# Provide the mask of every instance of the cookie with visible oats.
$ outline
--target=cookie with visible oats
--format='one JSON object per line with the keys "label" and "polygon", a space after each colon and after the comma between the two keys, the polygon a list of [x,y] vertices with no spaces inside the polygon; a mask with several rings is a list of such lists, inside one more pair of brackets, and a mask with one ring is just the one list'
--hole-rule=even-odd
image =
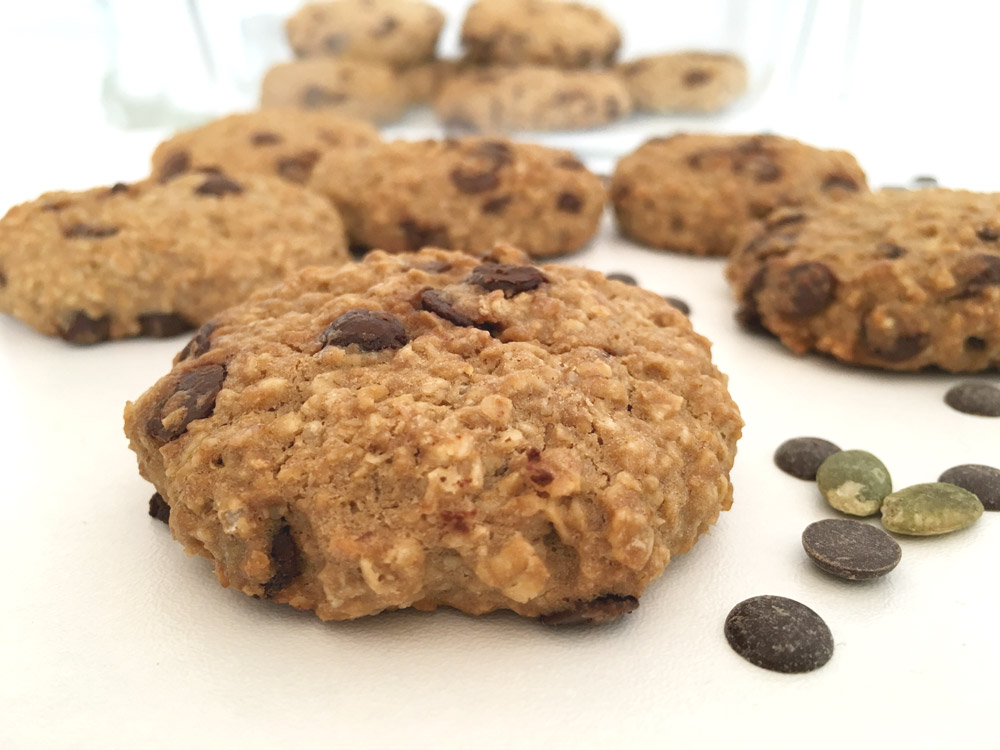
{"label": "cookie with visible oats", "polygon": [[698,134],[680,134],[669,137],[651,139],[619,162],[612,177],[611,196],[620,232],[643,245],[697,255],[728,255],[746,228],[778,207],[806,205],[852,197],[867,190],[865,175],[852,155],[842,151],[825,151],[793,140],[772,135],[737,136]]}
{"label": "cookie with visible oats", "polygon": [[308,112],[292,109],[268,109],[230,115],[196,128],[178,133],[159,145],[152,156],[152,177],[165,181],[178,174],[190,172],[221,172],[233,176],[249,173],[277,175],[292,182],[302,183],[307,180],[314,165],[325,152],[333,149],[365,146],[379,141],[378,131],[369,123],[321,111]]}
{"label": "cookie with visible oats", "polygon": [[576,251],[595,234],[603,211],[605,192],[599,178],[584,167],[570,152],[504,140],[468,137],[459,139],[387,142],[369,149],[332,152],[317,165],[309,186],[330,198],[344,218],[351,244],[394,252],[414,251],[429,245],[479,253],[500,241],[513,242],[536,258]]}
{"label": "cookie with visible oats", "polygon": [[734,55],[697,52],[679,52],[645,57],[623,64],[619,68],[637,111],[668,113],[709,113],[724,109],[745,92],[747,87],[747,70],[743,61]]}
{"label": "cookie with visible oats", "polygon": [[289,44],[298,57],[324,56],[384,63],[400,69],[429,61],[433,56],[445,18],[443,13],[433,5],[415,0],[336,0],[306,4],[286,21],[285,29]]}
{"label": "cookie with visible oats", "polygon": [[703,340],[680,312],[653,293],[607,279],[598,272],[560,265],[531,267],[522,253],[501,245],[489,261],[433,248],[405,256],[373,251],[360,263],[337,268],[310,268],[220,314],[176,357],[172,370],[125,409],[125,428],[141,470],[169,507],[169,529],[188,551],[210,559],[222,585],[313,612],[325,620],[351,619],[388,610],[448,606],[476,615],[503,608],[553,624],[605,622],[635,608],[646,585],[661,574],[671,557],[688,550],[731,504],[729,474],[742,421]]}
{"label": "cookie with visible oats", "polygon": [[335,209],[319,195],[275,177],[192,173],[179,175],[165,184],[150,180],[132,185],[121,184],[79,192],[53,192],[10,209],[0,222],[0,312],[17,317],[43,333],[78,344],[92,344],[111,339],[173,336],[203,323],[220,310],[242,300],[258,287],[272,285],[305,265],[344,263],[348,258],[343,226]]}
{"label": "cookie with visible oats", "polygon": [[914,370],[932,366],[954,372],[969,372],[1000,368],[1000,193],[986,194],[938,189],[915,191],[885,191],[861,195],[850,202],[776,212],[748,236],[730,260],[727,275],[741,306],[739,317],[745,325],[765,328],[796,353],[824,352],[846,362],[889,370]]}
{"label": "cookie with visible oats", "polygon": [[509,68],[472,68],[457,73],[446,80],[435,101],[434,108],[441,123],[451,131],[479,132],[538,131],[588,129],[606,125],[627,116],[631,111],[631,100],[622,78],[609,70],[567,70],[529,65]]}

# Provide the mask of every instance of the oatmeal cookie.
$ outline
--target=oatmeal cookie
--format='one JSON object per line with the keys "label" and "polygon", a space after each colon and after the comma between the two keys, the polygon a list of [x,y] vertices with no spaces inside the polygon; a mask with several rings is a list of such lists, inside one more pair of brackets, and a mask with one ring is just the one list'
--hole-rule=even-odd
{"label": "oatmeal cookie", "polygon": [[15,316],[43,333],[81,344],[138,336],[159,337],[175,335],[203,323],[220,310],[242,300],[261,285],[271,285],[305,265],[344,263],[348,259],[343,226],[337,212],[321,197],[275,177],[181,174],[166,183],[149,180],[132,185],[120,184],[78,192],[53,192],[11,209],[0,221],[0,312]]}
{"label": "oatmeal cookie", "polygon": [[732,256],[726,273],[741,304],[739,319],[748,326],[762,326],[795,352],[820,351],[850,363],[892,370],[914,370],[931,366],[954,372],[972,372],[1000,367],[1000,195],[933,189],[915,191],[884,191],[860,196],[853,202],[803,209],[788,209],[773,213]]}
{"label": "oatmeal cookie", "polygon": [[612,63],[621,44],[621,34],[615,24],[599,10],[581,3],[546,0],[479,0],[468,9],[461,32],[461,41],[469,61],[479,64],[500,65],[535,64],[571,68],[606,67]]}
{"label": "oatmeal cookie", "polygon": [[221,584],[339,621],[406,607],[428,610],[447,605],[474,615],[504,608],[554,624],[605,621],[634,608],[646,585],[661,574],[672,556],[686,552],[732,502],[729,475],[742,422],[704,339],[693,332],[686,318],[657,295],[578,267],[524,265],[525,257],[511,248],[498,246],[494,262],[432,248],[410,256],[372,252],[362,262],[338,269],[310,268],[216,317],[177,357],[172,370],[125,409],[125,428],[142,472],[169,507],[169,529],[189,552],[211,559]]}
{"label": "oatmeal cookie", "polygon": [[343,216],[352,244],[395,252],[415,251],[429,245],[473,252],[485,251],[498,241],[514,242],[533,256],[542,257],[576,251],[595,234],[602,213],[606,195],[598,177],[587,170],[570,152],[532,145],[472,136],[459,139],[390,142],[365,150],[331,152],[317,165],[309,186],[331,199]]}
{"label": "oatmeal cookie", "polygon": [[808,205],[827,200],[840,200],[868,190],[865,175],[852,155],[841,151],[825,151],[793,140],[771,135],[740,136],[680,134],[669,137],[652,139],[619,161],[612,179],[611,196],[620,232],[640,244],[698,255],[728,255],[746,228],[779,206]]}
{"label": "oatmeal cookie", "polygon": [[298,57],[325,56],[384,63],[400,69],[429,61],[433,56],[445,18],[443,13],[432,5],[414,0],[337,0],[307,4],[286,21],[286,34],[290,45]]}
{"label": "oatmeal cookie", "polygon": [[631,101],[622,78],[610,71],[565,70],[534,65],[508,68],[469,69],[448,78],[435,101],[435,110],[442,124],[450,130],[478,132],[499,132],[525,130],[547,131],[595,128],[623,118],[631,112]]}
{"label": "oatmeal cookie", "polygon": [[293,109],[268,109],[226,116],[195,129],[178,133],[158,146],[152,157],[153,177],[165,181],[180,173],[220,171],[235,176],[247,173],[272,174],[297,183],[305,182],[322,153],[335,148],[353,148],[372,144],[379,141],[378,131],[369,123],[321,111],[309,112]]}
{"label": "oatmeal cookie", "polygon": [[690,112],[695,113],[715,112],[724,109],[745,92],[747,87],[747,71],[743,61],[733,55],[696,52],[679,52],[646,57],[621,65],[618,70],[623,77],[636,110],[666,113]]}

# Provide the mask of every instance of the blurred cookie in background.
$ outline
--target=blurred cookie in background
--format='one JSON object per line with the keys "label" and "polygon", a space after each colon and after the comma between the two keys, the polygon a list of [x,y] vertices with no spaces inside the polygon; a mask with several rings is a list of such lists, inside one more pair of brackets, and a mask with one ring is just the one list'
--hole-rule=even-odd
{"label": "blurred cookie in background", "polygon": [[699,52],[680,52],[645,57],[620,65],[618,69],[624,80],[637,111],[665,113],[709,113],[724,109],[746,92],[748,79],[746,65],[734,55]]}

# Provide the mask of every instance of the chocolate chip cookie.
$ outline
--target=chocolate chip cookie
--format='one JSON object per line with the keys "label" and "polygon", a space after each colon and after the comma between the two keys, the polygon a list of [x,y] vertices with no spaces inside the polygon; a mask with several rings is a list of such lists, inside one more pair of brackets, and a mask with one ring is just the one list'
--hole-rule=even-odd
{"label": "chocolate chip cookie", "polygon": [[468,60],[478,64],[501,65],[534,64],[571,68],[606,67],[612,63],[621,44],[621,34],[615,24],[599,10],[581,3],[546,0],[479,0],[468,9],[461,32],[461,41]]}
{"label": "chocolate chip cookie", "polygon": [[866,177],[852,155],[841,151],[825,151],[793,140],[771,135],[740,136],[680,134],[669,137],[652,139],[619,161],[612,179],[611,195],[620,231],[627,237],[648,246],[698,255],[728,255],[746,228],[779,206],[809,205],[828,200],[841,200],[867,191]]}
{"label": "chocolate chip cookie", "polygon": [[622,65],[619,68],[637,111],[669,113],[685,112],[700,113],[716,112],[725,108],[745,92],[747,85],[747,70],[742,60],[732,55],[697,52],[681,52],[644,57]]}
{"label": "chocolate chip cookie", "polygon": [[309,186],[330,198],[343,215],[352,244],[394,252],[414,251],[429,245],[479,253],[500,241],[515,243],[536,258],[576,251],[594,235],[603,211],[605,192],[599,178],[587,170],[570,152],[482,137],[467,137],[459,139],[390,142],[364,150],[330,152],[317,166]]}
{"label": "chocolate chip cookie", "polygon": [[434,249],[407,256],[373,252],[357,265],[305,269],[278,286],[220,314],[180,352],[171,371],[125,409],[125,429],[141,469],[169,507],[169,529],[189,552],[211,559],[222,585],[313,612],[325,620],[351,619],[392,609],[450,606],[475,615],[504,608],[554,624],[605,621],[637,607],[639,595],[674,556],[688,550],[732,502],[729,476],[742,421],[703,340],[680,313],[656,295],[578,267],[525,265],[525,256],[501,246],[491,261]]}
{"label": "chocolate chip cookie", "polygon": [[268,109],[252,112],[230,115],[194,129],[178,133],[158,146],[152,157],[153,177],[164,181],[182,173],[219,171],[234,176],[249,173],[277,175],[292,182],[303,183],[308,179],[313,167],[323,153],[334,148],[354,148],[379,142],[378,131],[369,123],[322,111],[308,112],[292,109]]}
{"label": "chocolate chip cookie", "polygon": [[286,32],[289,43],[298,57],[328,56],[387,64],[397,68],[409,67],[431,60],[444,22],[444,14],[432,5],[414,0],[337,0],[307,4],[286,21]]}
{"label": "chocolate chip cookie", "polygon": [[0,312],[15,316],[40,331],[80,345],[137,336],[170,337],[203,323],[223,308],[240,301],[260,285],[271,285],[305,265],[342,263],[348,258],[342,223],[336,211],[322,197],[275,177],[192,173],[179,175],[164,184],[151,179],[134,185],[118,184],[77,193],[53,192],[11,209],[0,222]]}
{"label": "chocolate chip cookie", "polygon": [[294,108],[310,110],[320,110],[379,123],[388,123],[399,119],[409,104],[409,98],[400,82],[400,76],[390,67],[378,63],[316,58],[278,64],[270,69],[263,78],[261,86],[261,108]]}
{"label": "chocolate chip cookie", "polygon": [[745,325],[765,328],[795,352],[820,351],[851,363],[892,370],[913,370],[931,366],[954,372],[970,372],[1000,367],[1000,195],[933,189],[914,191],[885,191],[861,195],[851,202],[775,212],[732,255],[727,274],[741,306],[739,318]]}
{"label": "chocolate chip cookie", "polygon": [[537,66],[522,66],[506,68],[470,69],[452,76],[444,85],[435,102],[436,113],[444,126],[452,131],[495,132],[534,130],[538,131],[583,129],[603,126],[627,116],[631,111],[631,100],[621,77],[609,71],[571,70]]}

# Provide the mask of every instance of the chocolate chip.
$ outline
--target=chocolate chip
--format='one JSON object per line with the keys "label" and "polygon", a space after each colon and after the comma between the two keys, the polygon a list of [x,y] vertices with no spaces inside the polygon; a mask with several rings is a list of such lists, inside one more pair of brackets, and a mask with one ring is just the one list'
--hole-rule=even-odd
{"label": "chocolate chip", "polygon": [[557,166],[572,171],[581,171],[586,169],[585,165],[577,159],[572,157],[568,157],[561,159],[557,162]]}
{"label": "chocolate chip", "polygon": [[399,222],[399,227],[403,233],[406,242],[412,251],[416,251],[426,247],[437,247],[446,249],[450,247],[450,241],[447,230],[443,225],[424,225],[410,219]]}
{"label": "chocolate chip", "polygon": [[173,392],[159,404],[147,422],[147,432],[155,439],[165,443],[180,437],[191,422],[209,417],[214,411],[217,395],[221,391],[226,375],[225,367],[217,364],[208,364],[189,370],[177,378]]}
{"label": "chocolate chip", "polygon": [[370,32],[372,37],[379,38],[384,37],[392,33],[399,25],[398,21],[395,17],[387,16],[380,20],[379,24]]}
{"label": "chocolate chip", "polygon": [[440,291],[429,289],[421,293],[420,300],[422,309],[432,313],[457,326],[464,327],[475,327],[475,322],[455,309],[446,296]]}
{"label": "chocolate chip", "polygon": [[174,151],[165,158],[160,168],[159,181],[163,183],[187,171],[190,167],[190,154],[186,151]]}
{"label": "chocolate chip", "polygon": [[837,445],[824,439],[812,437],[802,437],[787,440],[779,446],[774,455],[774,461],[778,468],[790,475],[800,479],[812,481],[816,479],[816,473],[823,461],[831,455],[842,450]]}
{"label": "chocolate chip", "polygon": [[997,242],[1000,238],[1000,230],[993,227],[984,226],[976,230],[976,234],[979,239],[984,242]]}
{"label": "chocolate chip", "polygon": [[251,134],[251,143],[255,146],[262,146],[275,145],[280,143],[284,140],[280,134],[270,131],[259,131]]}
{"label": "chocolate chip", "polygon": [[962,260],[953,270],[953,274],[958,282],[957,290],[953,298],[962,299],[978,295],[989,287],[1000,286],[1000,255],[979,254]]}
{"label": "chocolate chip", "polygon": [[477,145],[473,152],[476,155],[484,157],[494,162],[494,170],[497,170],[513,161],[513,155],[509,145],[500,141],[483,141]]}
{"label": "chocolate chip", "polygon": [[803,317],[815,315],[827,308],[834,300],[838,280],[826,265],[816,262],[806,262],[795,265],[787,271],[788,301],[785,311],[790,314]]}
{"label": "chocolate chip", "polygon": [[635,286],[639,285],[635,277],[627,273],[621,272],[613,272],[605,275],[607,279],[621,282],[630,285]]}
{"label": "chocolate chip", "polygon": [[121,182],[117,182],[109,188],[109,195],[114,195],[123,193],[127,193],[129,189],[129,184]]}
{"label": "chocolate chip", "polygon": [[622,113],[622,106],[620,101],[615,97],[610,95],[605,98],[604,107],[605,115],[608,120],[614,120],[620,117]]}
{"label": "chocolate chip", "polygon": [[295,183],[301,184],[306,182],[310,176],[313,169],[320,156],[318,151],[306,151],[290,157],[281,157],[276,164],[276,172],[285,179]]}
{"label": "chocolate chip", "polygon": [[568,192],[563,192],[558,196],[557,203],[557,209],[564,212],[576,214],[580,212],[583,206],[583,201],[578,195]]}
{"label": "chocolate chip", "polygon": [[444,273],[451,270],[453,266],[449,263],[441,261],[430,261],[414,266],[414,267],[431,274],[437,274]]}
{"label": "chocolate chip", "polygon": [[8,281],[7,277],[4,272],[0,269],[0,288],[4,288],[8,285]]}
{"label": "chocolate chip", "polygon": [[178,335],[195,327],[192,323],[177,313],[165,313],[153,312],[138,315],[138,320],[140,327],[140,335],[153,338],[166,338]]}
{"label": "chocolate chip", "polygon": [[707,83],[712,77],[709,72],[701,69],[694,69],[687,72],[683,78],[683,85],[688,88],[693,88],[701,86]]}
{"label": "chocolate chip", "polygon": [[625,614],[632,613],[640,604],[635,596],[607,594],[588,601],[578,601],[571,608],[553,613],[540,616],[538,621],[549,626],[594,625],[612,621]]}
{"label": "chocolate chip", "polygon": [[956,385],[949,389],[944,397],[945,403],[958,411],[972,415],[991,417],[1000,417],[1000,388],[985,382],[968,381]]}
{"label": "chocolate chip", "polygon": [[670,296],[664,296],[664,300],[669,304],[680,311],[684,316],[689,316],[691,312],[691,308],[687,302],[679,298]]}
{"label": "chocolate chip", "polygon": [[305,108],[312,109],[333,106],[341,104],[348,99],[347,95],[343,93],[331,91],[321,86],[314,85],[309,87],[303,92],[302,99],[302,103]]}
{"label": "chocolate chip", "polygon": [[741,304],[736,313],[737,322],[746,329],[754,331],[765,331],[758,305],[757,296],[764,287],[767,279],[767,266],[761,266],[755,271],[743,292]]}
{"label": "chocolate chip", "polygon": [[768,230],[774,230],[803,222],[805,219],[805,215],[801,213],[791,213],[776,211],[771,216],[766,225]]}
{"label": "chocolate chip", "polygon": [[292,534],[290,526],[282,519],[283,524],[273,538],[270,554],[274,569],[272,577],[264,584],[263,589],[264,596],[268,598],[272,597],[290,584],[302,574],[302,564],[300,552]]}
{"label": "chocolate chip", "polygon": [[409,339],[405,329],[400,320],[388,313],[363,309],[353,309],[336,318],[319,337],[322,346],[335,346],[346,348],[356,344],[361,351],[372,352],[388,349],[399,349],[406,345]]}
{"label": "chocolate chip", "polygon": [[469,172],[460,168],[456,168],[451,171],[450,176],[451,181],[460,192],[468,194],[475,194],[488,191],[496,188],[499,184],[499,176],[494,172]]}
{"label": "chocolate chip", "polygon": [[490,199],[484,202],[481,207],[481,212],[488,214],[502,214],[508,205],[512,202],[513,198],[512,194],[507,194]]}
{"label": "chocolate chip", "polygon": [[[752,176],[755,182],[760,183],[769,183],[778,181],[783,176],[783,171],[781,167],[768,157],[762,156],[753,158],[748,162],[749,166],[748,171]],[[772,208],[768,205],[760,217],[766,216]]]}
{"label": "chocolate chip", "polygon": [[883,242],[878,245],[876,252],[879,256],[888,259],[897,259],[905,256],[908,252],[906,249],[893,243]]}
{"label": "chocolate chip", "polygon": [[150,497],[148,511],[149,516],[164,523],[169,523],[170,511],[170,506],[166,503],[161,494],[157,492]]}
{"label": "chocolate chip", "polygon": [[348,248],[349,252],[354,259],[360,260],[373,249],[370,245],[356,242],[350,243]]}
{"label": "chocolate chip", "polygon": [[326,35],[322,41],[323,47],[326,53],[332,54],[336,54],[342,51],[347,45],[349,41],[348,35],[340,33]]}
{"label": "chocolate chip", "polygon": [[953,467],[941,474],[938,481],[958,486],[976,495],[986,511],[1000,511],[1000,469],[985,465],[975,464],[966,464]]}
{"label": "chocolate chip", "polygon": [[79,344],[92,344],[107,341],[110,337],[111,315],[105,315],[95,318],[90,317],[87,313],[81,310],[70,312],[67,323],[59,325],[59,336],[70,343]]}
{"label": "chocolate chip", "polygon": [[489,291],[502,290],[507,298],[535,289],[549,280],[537,267],[506,264],[487,263],[477,266],[467,278],[466,281]]}
{"label": "chocolate chip", "polygon": [[823,570],[837,577],[849,580],[868,580],[885,575],[895,568],[901,559],[901,549],[898,543],[883,531],[874,526],[857,521],[844,519],[825,519],[808,525],[802,535],[802,544],[809,557]]}
{"label": "chocolate chip", "polygon": [[930,343],[930,337],[928,333],[921,331],[895,330],[883,333],[871,324],[871,317],[866,317],[862,323],[859,339],[860,346],[866,351],[877,358],[887,362],[894,363],[903,362],[916,356],[925,350]]}
{"label": "chocolate chip", "polygon": [[934,176],[922,175],[914,178],[913,183],[920,188],[935,187],[939,184],[937,179]]}
{"label": "chocolate chip", "polygon": [[119,233],[119,227],[101,224],[78,223],[62,229],[64,237],[69,238],[101,239],[113,236]]}
{"label": "chocolate chip", "polygon": [[825,665],[833,655],[834,646],[832,634],[823,619],[811,609],[796,601],[778,596],[756,596],[735,605],[726,618],[724,632],[731,647],[741,656],[757,666],[782,673],[798,673],[811,671]]}
{"label": "chocolate chip", "polygon": [[242,186],[237,182],[221,174],[212,174],[204,182],[195,189],[195,194],[205,196],[221,197],[228,194],[239,194],[243,192]]}
{"label": "chocolate chip", "polygon": [[851,177],[841,174],[828,174],[821,185],[822,191],[829,191],[835,189],[839,189],[854,192],[860,190],[857,182]]}
{"label": "chocolate chip", "polygon": [[975,336],[969,336],[964,340],[963,345],[964,349],[968,351],[984,351],[987,347],[987,341],[981,337]]}
{"label": "chocolate chip", "polygon": [[200,327],[195,335],[181,351],[178,355],[178,362],[199,357],[209,351],[211,347],[211,335],[217,327],[217,323],[210,321]]}

